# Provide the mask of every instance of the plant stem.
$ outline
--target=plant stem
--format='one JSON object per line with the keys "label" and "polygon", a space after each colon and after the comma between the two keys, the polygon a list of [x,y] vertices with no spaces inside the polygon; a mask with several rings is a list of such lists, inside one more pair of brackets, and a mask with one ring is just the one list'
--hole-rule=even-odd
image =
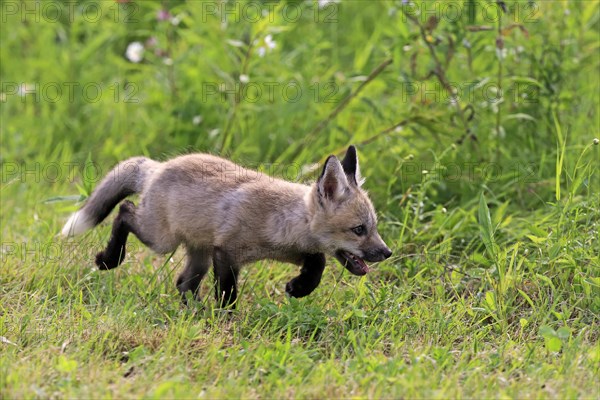
{"label": "plant stem", "polygon": [[[234,97],[232,109],[226,123],[222,137],[222,140],[220,148],[220,152],[227,150],[231,129],[236,118],[239,107],[242,100],[242,96],[245,83],[240,81],[236,93]],[[238,78],[243,75],[247,75],[248,66],[255,40],[261,35],[264,29],[257,32],[255,36],[250,38],[249,42],[242,64]]]}
{"label": "plant stem", "polygon": [[463,109],[460,104],[459,100],[450,84],[443,67],[438,57],[435,49],[432,43],[427,38],[427,33],[424,26],[419,21],[417,17],[405,12],[407,11],[402,10],[405,16],[415,24],[419,29],[421,37],[427,46],[435,65],[433,73],[438,79],[441,84],[451,98],[451,100],[456,109],[456,112],[460,120],[463,127],[463,133],[460,138],[456,142],[461,145],[465,138],[468,137],[475,138],[469,127],[468,122]]}
{"label": "plant stem", "polygon": [[348,104],[351,100],[355,97],[390,64],[392,63],[393,59],[388,59],[383,62],[370,73],[367,78],[355,91],[351,93],[339,103],[337,107],[324,119],[317,124],[306,136],[305,144],[315,136],[327,126],[331,120],[333,120]]}
{"label": "plant stem", "polygon": [[[501,118],[501,107],[503,100],[502,82],[503,68],[503,49],[504,47],[502,35],[502,11],[498,9],[497,39],[496,37],[496,48],[498,52],[498,62],[497,83],[498,93],[500,96],[497,106],[496,121],[495,131],[496,133],[496,150],[495,161],[498,162],[500,158],[500,144],[501,136],[500,138]],[[498,43],[502,43],[502,48],[498,48]]]}

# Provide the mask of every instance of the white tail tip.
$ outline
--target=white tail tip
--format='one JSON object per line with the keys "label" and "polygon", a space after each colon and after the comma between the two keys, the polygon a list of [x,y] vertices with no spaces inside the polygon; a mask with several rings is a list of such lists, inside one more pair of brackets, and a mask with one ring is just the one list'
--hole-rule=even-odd
{"label": "white tail tip", "polygon": [[81,210],[74,213],[69,219],[63,228],[61,232],[62,236],[66,237],[70,237],[81,234],[90,229],[95,225],[93,223]]}

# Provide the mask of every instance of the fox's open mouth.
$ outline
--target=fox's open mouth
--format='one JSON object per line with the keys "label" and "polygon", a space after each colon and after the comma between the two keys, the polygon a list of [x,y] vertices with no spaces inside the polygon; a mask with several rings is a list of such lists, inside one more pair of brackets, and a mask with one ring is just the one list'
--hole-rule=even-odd
{"label": "fox's open mouth", "polygon": [[369,268],[363,259],[354,254],[344,250],[338,250],[335,255],[339,262],[350,272],[355,275],[365,275],[369,270]]}

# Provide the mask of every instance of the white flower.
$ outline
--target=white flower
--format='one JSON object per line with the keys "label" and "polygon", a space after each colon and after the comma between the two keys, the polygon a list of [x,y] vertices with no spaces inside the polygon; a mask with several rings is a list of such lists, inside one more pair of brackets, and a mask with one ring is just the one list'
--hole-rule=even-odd
{"label": "white flower", "polygon": [[258,55],[261,57],[265,57],[263,56],[267,53],[267,49],[269,51],[273,50],[276,46],[276,42],[273,39],[272,35],[270,34],[269,34],[265,36],[264,41],[265,46],[262,46],[258,48]]}
{"label": "white flower", "polygon": [[249,76],[245,74],[241,74],[239,78],[240,80],[240,82],[244,83],[248,83],[249,81]]}
{"label": "white flower", "polygon": [[170,19],[171,24],[174,26],[178,26],[182,20],[184,16],[183,14],[178,14]]}
{"label": "white flower", "polygon": [[163,63],[168,66],[172,66],[173,65],[173,61],[172,59],[167,57],[163,59]]}
{"label": "white flower", "polygon": [[193,125],[198,125],[203,121],[203,117],[201,115],[197,115],[193,117],[192,121]]}
{"label": "white flower", "polygon": [[134,63],[138,63],[142,61],[144,52],[144,45],[140,42],[135,41],[129,44],[126,50],[125,55],[128,60]]}
{"label": "white flower", "polygon": [[507,48],[501,49],[496,48],[496,55],[498,59],[502,59],[501,60],[506,58],[508,51],[508,49]]}
{"label": "white flower", "polygon": [[273,49],[276,47],[276,43],[273,39],[271,34],[267,34],[269,35],[266,35],[264,41],[268,48]]}
{"label": "white flower", "polygon": [[319,8],[324,8],[329,4],[334,3],[332,4],[339,3],[339,0],[318,0],[318,4]]}

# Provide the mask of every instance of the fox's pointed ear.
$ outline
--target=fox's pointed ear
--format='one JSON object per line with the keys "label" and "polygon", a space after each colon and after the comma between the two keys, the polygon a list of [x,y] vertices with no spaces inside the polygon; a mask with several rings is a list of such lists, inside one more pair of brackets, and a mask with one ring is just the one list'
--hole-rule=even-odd
{"label": "fox's pointed ear", "polygon": [[343,196],[348,187],[348,181],[343,168],[336,156],[330,155],[326,161],[321,174],[317,182],[318,194],[330,200],[338,200]]}
{"label": "fox's pointed ear", "polygon": [[361,186],[363,182],[360,172],[358,159],[357,152],[355,146],[351,145],[348,149],[344,158],[341,163],[344,171],[347,176],[350,183],[357,186]]}

